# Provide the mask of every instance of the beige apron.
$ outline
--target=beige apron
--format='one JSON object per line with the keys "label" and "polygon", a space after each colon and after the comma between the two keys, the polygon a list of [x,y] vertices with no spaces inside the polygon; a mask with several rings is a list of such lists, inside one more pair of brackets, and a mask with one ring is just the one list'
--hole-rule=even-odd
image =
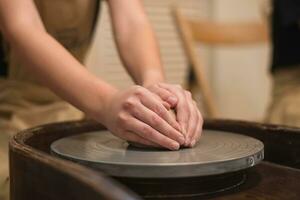
{"label": "beige apron", "polygon": [[[80,111],[63,101],[46,88],[39,84],[36,80],[33,74],[28,72],[14,52],[8,49],[6,52],[9,69],[9,77],[6,79],[0,79],[0,200],[8,199],[8,170],[7,147],[9,138],[18,131],[23,129],[42,124],[61,121],[77,119],[81,119],[83,115]],[[90,43],[99,6],[97,0],[34,0],[47,31],[55,38],[82,63]]]}

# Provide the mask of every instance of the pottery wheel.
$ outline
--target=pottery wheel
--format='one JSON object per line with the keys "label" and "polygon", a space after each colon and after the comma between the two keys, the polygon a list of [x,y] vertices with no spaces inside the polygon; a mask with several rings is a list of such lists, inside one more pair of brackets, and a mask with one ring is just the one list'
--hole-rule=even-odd
{"label": "pottery wheel", "polygon": [[204,130],[200,141],[192,148],[184,148],[177,151],[173,151],[154,149],[144,149],[133,147],[125,141],[113,136],[109,131],[101,131],[85,133],[60,139],[51,144],[51,149],[52,153],[60,157],[77,162],[101,171],[109,175],[117,177],[146,178],[171,178],[194,177],[223,174],[237,171],[251,167],[260,162],[263,158],[263,143],[256,139],[246,136],[228,132]]}

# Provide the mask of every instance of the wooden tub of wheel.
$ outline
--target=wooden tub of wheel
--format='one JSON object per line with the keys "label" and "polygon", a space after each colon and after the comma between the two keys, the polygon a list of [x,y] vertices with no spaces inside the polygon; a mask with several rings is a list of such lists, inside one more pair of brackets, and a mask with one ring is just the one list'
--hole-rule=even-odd
{"label": "wooden tub of wheel", "polygon": [[115,200],[138,199],[254,199],[300,199],[300,129],[289,127],[260,124],[242,121],[224,120],[205,120],[203,134],[200,141],[192,148],[183,148],[177,151],[170,151],[162,149],[151,149],[135,147],[114,136],[101,125],[92,121],[80,121],[51,124],[24,131],[16,135],[10,142],[10,160],[11,200],[70,199],[104,199]]}

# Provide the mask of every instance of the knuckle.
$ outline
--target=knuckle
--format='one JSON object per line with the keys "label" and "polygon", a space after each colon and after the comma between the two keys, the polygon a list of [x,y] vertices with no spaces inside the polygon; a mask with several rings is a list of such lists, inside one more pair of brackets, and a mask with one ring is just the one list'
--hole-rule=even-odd
{"label": "knuckle", "polygon": [[138,86],[137,86],[134,92],[134,95],[138,97],[140,97],[144,95],[144,89],[142,87]]}
{"label": "knuckle", "polygon": [[145,126],[142,127],[142,131],[146,136],[150,138],[154,135],[153,130],[149,127],[145,125]]}
{"label": "knuckle", "polygon": [[159,107],[161,106],[156,105],[154,109],[154,112],[159,116],[163,116],[164,112],[163,108]]}
{"label": "knuckle", "polygon": [[133,109],[135,104],[135,100],[133,98],[129,98],[126,100],[125,101],[123,104],[123,108],[126,110],[132,110]]}
{"label": "knuckle", "polygon": [[123,123],[126,122],[127,122],[128,118],[126,115],[127,114],[121,113],[118,115],[118,121]]}

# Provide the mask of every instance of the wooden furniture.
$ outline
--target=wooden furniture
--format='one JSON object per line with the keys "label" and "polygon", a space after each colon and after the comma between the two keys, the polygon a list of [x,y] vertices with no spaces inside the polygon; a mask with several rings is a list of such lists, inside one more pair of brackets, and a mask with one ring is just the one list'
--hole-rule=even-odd
{"label": "wooden furniture", "polygon": [[[294,199],[296,200],[300,198],[300,147],[300,129],[288,127],[266,125],[241,121],[223,120],[206,120],[204,129],[227,131],[246,135],[254,137],[264,142],[265,146],[265,161],[249,171],[246,182],[242,185],[230,191],[209,194],[202,196],[183,196],[181,192],[190,188],[193,184],[193,191],[201,192],[204,187],[213,187],[207,184],[202,185],[203,180],[195,183],[193,179],[152,180],[150,185],[148,180],[143,180],[117,179],[124,184],[119,184],[116,180],[108,177],[101,173],[77,164],[54,157],[50,153],[50,144],[54,141],[60,138],[81,133],[105,129],[100,125],[91,121],[82,121],[52,124],[39,127],[24,131],[15,136],[10,143],[10,165],[11,187],[11,200],[58,200],[88,199],[128,200],[142,199],[126,188],[127,187],[137,192],[142,195],[147,199],[182,199],[196,200],[210,198],[222,199],[226,200],[233,199]],[[154,193],[160,193],[160,196],[150,196]],[[172,198],[165,194],[173,194]],[[162,187],[157,187],[158,184],[164,186]]]}
{"label": "wooden furniture", "polygon": [[212,92],[211,88],[208,82],[204,73],[202,59],[200,54],[196,51],[195,46],[199,43],[210,45],[226,45],[230,46],[237,45],[245,45],[259,43],[266,43],[268,40],[268,36],[267,25],[262,23],[254,23],[250,22],[246,23],[230,23],[224,24],[201,20],[195,20],[189,19],[181,12],[179,8],[174,8],[173,12],[177,25],[182,37],[187,56],[189,60],[192,70],[195,75],[196,81],[201,91],[203,96],[203,100],[208,112],[209,116],[214,118],[218,116],[218,110]]}

